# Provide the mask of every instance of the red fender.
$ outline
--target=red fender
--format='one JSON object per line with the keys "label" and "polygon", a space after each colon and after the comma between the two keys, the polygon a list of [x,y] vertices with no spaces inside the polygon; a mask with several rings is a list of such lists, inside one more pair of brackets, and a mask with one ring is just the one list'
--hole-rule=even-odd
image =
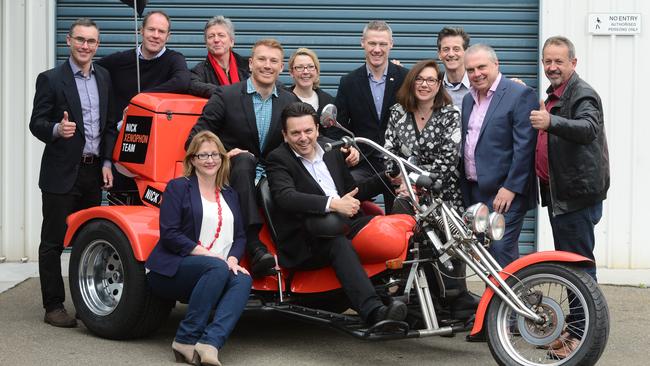
{"label": "red fender", "polygon": [[76,212],[67,218],[68,227],[64,240],[64,246],[67,247],[72,244],[72,240],[78,231],[88,222],[92,220],[103,219],[110,221],[117,226],[126,236],[132,247],[135,258],[139,261],[145,261],[157,243],[159,238],[159,209],[143,206],[98,206]]}
{"label": "red fender", "polygon": [[[499,275],[505,280],[511,275],[526,267],[537,263],[548,262],[590,263],[594,263],[590,259],[574,253],[562,251],[542,251],[525,256],[518,259],[507,265]],[[488,287],[485,291],[479,303],[475,319],[474,325],[470,333],[471,336],[475,336],[482,331],[488,306],[494,295],[494,291]],[[491,278],[492,282],[498,285],[496,281]]]}

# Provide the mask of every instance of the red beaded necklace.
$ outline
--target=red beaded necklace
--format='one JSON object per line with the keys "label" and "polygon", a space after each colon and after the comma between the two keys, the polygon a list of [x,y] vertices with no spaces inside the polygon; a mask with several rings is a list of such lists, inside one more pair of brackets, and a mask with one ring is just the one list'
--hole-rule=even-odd
{"label": "red beaded necklace", "polygon": [[205,247],[208,251],[211,250],[211,249],[218,238],[219,237],[222,226],[222,207],[220,197],[220,190],[218,187],[215,191],[216,200],[218,209],[217,211],[218,213],[218,220],[216,232],[213,239],[209,245],[207,247],[202,244],[200,240],[199,239],[198,244]]}

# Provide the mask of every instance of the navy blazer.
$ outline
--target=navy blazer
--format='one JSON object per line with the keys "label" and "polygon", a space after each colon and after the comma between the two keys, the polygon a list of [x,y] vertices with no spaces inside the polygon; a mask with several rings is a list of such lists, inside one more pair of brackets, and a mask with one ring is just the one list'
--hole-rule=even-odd
{"label": "navy blazer", "polygon": [[195,134],[204,130],[209,130],[218,135],[227,151],[237,148],[248,151],[263,162],[270,151],[280,145],[283,141],[280,118],[283,109],[288,105],[299,100],[294,94],[281,87],[277,87],[278,97],[273,97],[272,106],[272,116],[264,147],[260,145],[252,94],[247,94],[247,79],[238,83],[217,88],[204,107],[201,116],[191,130],[185,145],[186,150]]}
{"label": "navy blazer", "polygon": [[[381,114],[378,118],[371,90],[365,63],[360,67],[341,77],[335,102],[337,109],[337,121],[350,130],[357,136],[369,138],[383,146],[385,139],[385,132],[390,114],[390,107],[396,103],[396,95],[408,72],[407,69],[389,62],[388,67]],[[333,128],[325,131],[326,136],[336,139],[342,137],[342,131]],[[368,146],[361,146],[362,152],[368,156],[379,156],[378,152]]]}
{"label": "navy blazer", "polygon": [[[29,126],[30,130],[34,136],[45,143],[41,164],[39,180],[39,187],[46,192],[61,194],[69,192],[77,179],[79,166],[85,143],[85,131],[81,103],[74,76],[68,59],[61,64],[50,70],[41,73],[37,76],[33,108]],[[112,160],[113,149],[117,138],[116,120],[110,114],[114,101],[111,79],[107,70],[97,64],[93,64],[99,96],[100,147],[99,156],[106,160]],[[77,124],[75,134],[70,138],[53,138],[53,131],[54,125],[62,120],[64,111],[68,111],[69,121],[73,121]]]}
{"label": "navy blazer", "polygon": [[[517,194],[511,208],[518,211],[531,209],[536,206],[537,188],[535,180],[534,158],[537,134],[531,125],[529,119],[531,111],[540,107],[536,92],[528,86],[522,85],[502,76],[493,96],[482,125],[474,154],[477,173],[477,183],[483,201],[491,206],[493,199],[499,188],[503,187]],[[466,205],[473,203],[469,197],[469,191],[465,174],[464,159],[465,143],[468,131],[469,118],[475,103],[470,92],[463,99],[462,117],[461,184]]]}
{"label": "navy blazer", "polygon": [[[203,211],[197,177],[194,175],[189,177],[182,177],[171,180],[166,187],[160,209],[160,239],[145,263],[145,267],[150,270],[169,277],[174,276],[183,257],[187,256],[197,245],[201,229]],[[245,246],[245,235],[237,193],[230,187],[224,187],[220,192],[232,212],[234,219],[234,228],[233,243],[228,256],[233,256],[240,260],[243,254]]]}

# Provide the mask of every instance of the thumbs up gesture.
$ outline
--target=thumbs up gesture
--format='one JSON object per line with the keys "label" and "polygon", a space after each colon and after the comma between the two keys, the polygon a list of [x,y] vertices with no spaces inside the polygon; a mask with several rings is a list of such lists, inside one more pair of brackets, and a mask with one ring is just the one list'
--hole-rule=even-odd
{"label": "thumbs up gesture", "polygon": [[64,111],[62,120],[59,122],[58,126],[58,130],[59,136],[65,138],[69,138],[73,136],[76,130],[76,123],[71,121],[69,121],[68,112]]}
{"label": "thumbs up gesture", "polygon": [[360,201],[353,197],[358,193],[358,186],[342,197],[332,199],[330,206],[330,210],[333,211],[338,212],[347,216],[350,217],[354,216],[358,211],[360,207]]}
{"label": "thumbs up gesture", "polygon": [[545,106],[544,101],[540,100],[540,106],[539,110],[535,110],[531,111],[530,118],[531,125],[534,129],[543,130],[547,130],[550,125],[550,115],[547,111]]}

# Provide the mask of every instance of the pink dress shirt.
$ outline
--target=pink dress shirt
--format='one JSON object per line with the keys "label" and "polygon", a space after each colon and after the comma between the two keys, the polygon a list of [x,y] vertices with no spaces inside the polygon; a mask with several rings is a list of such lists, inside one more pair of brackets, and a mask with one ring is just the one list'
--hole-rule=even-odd
{"label": "pink dress shirt", "polygon": [[467,180],[477,182],[477,177],[475,159],[475,150],[483,123],[495,91],[501,79],[502,75],[500,72],[496,79],[487,92],[487,97],[485,98],[479,103],[478,91],[471,87],[470,88],[470,93],[474,100],[474,104],[468,120],[468,129],[465,141],[464,150],[463,154],[464,158],[465,175]]}

